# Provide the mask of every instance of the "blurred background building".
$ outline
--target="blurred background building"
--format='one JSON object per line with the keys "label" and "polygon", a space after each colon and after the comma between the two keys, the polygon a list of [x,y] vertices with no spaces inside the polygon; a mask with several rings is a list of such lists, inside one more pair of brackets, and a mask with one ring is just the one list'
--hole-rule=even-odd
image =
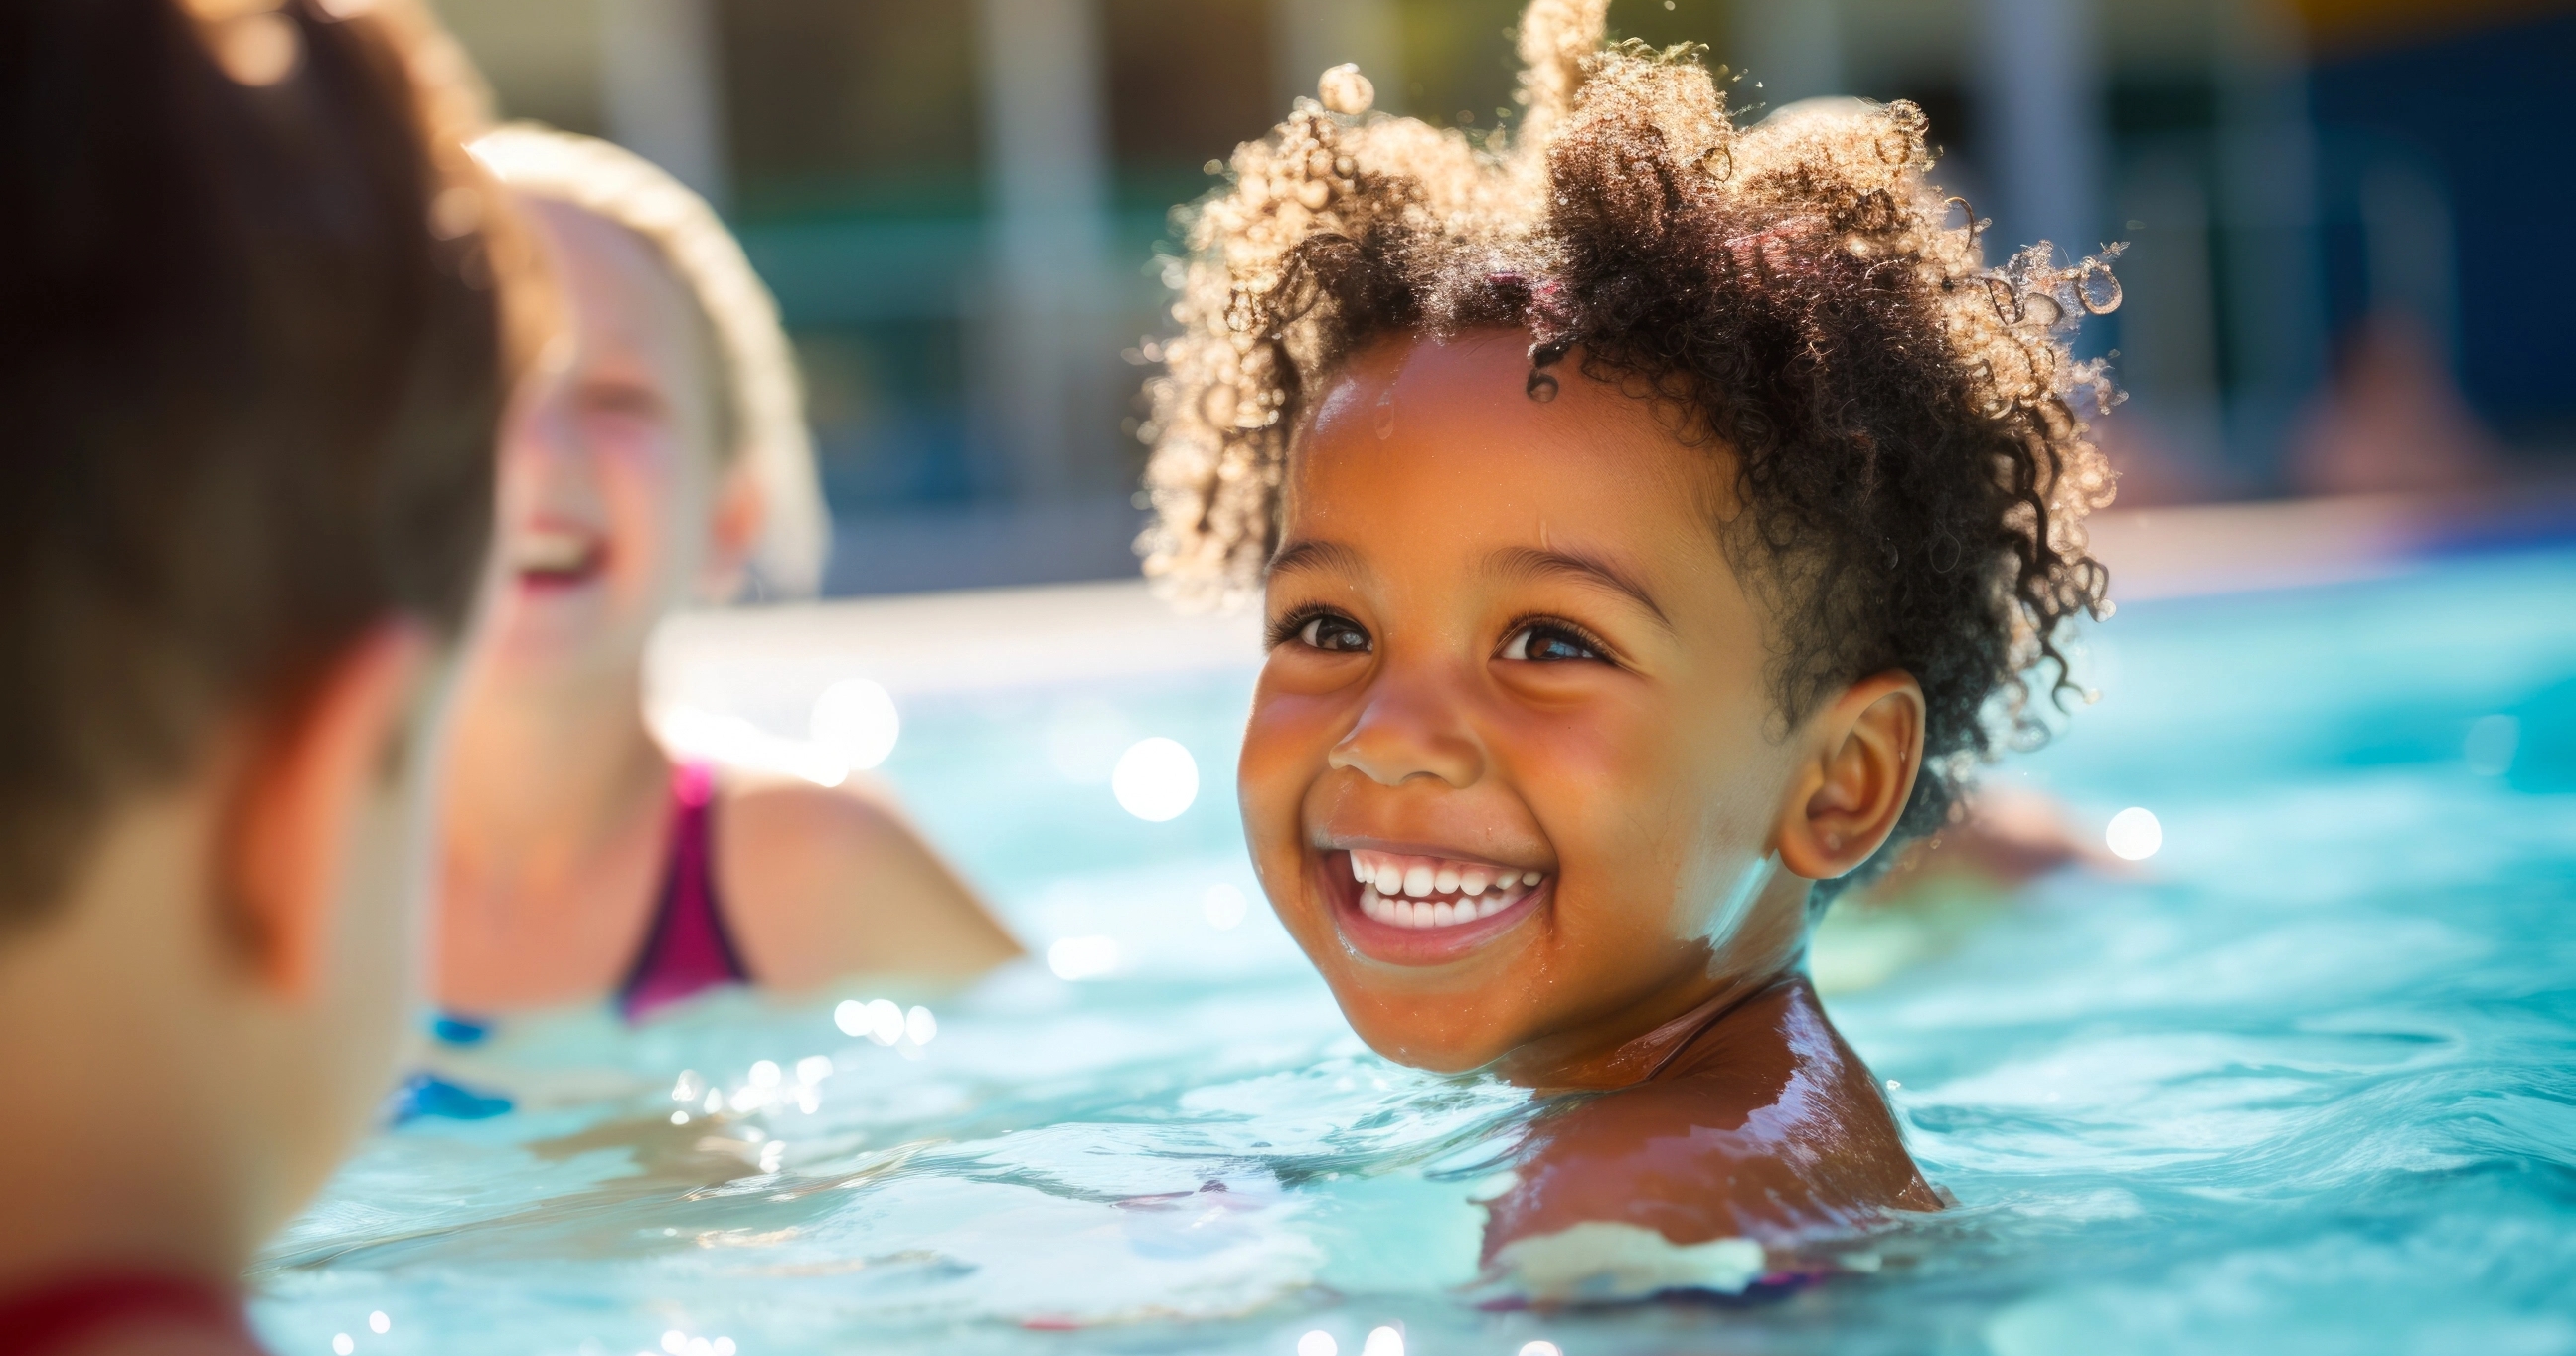
{"label": "blurred background building", "polygon": [[[506,114],[608,136],[656,159],[719,202],[778,296],[798,342],[839,540],[829,588],[845,593],[1128,575],[1137,525],[1136,344],[1162,327],[1153,255],[1169,241],[1168,208],[1204,192],[1235,143],[1261,134],[1326,64],[1353,59],[1376,81],[1380,108],[1487,129],[1511,108],[1510,0],[448,0],[443,13],[492,79]],[[2083,252],[2124,240],[2125,307],[2087,343],[2108,353],[2131,400],[2107,424],[2127,503],[2445,488],[2576,468],[2576,384],[2566,374],[2576,275],[2553,251],[2576,214],[2559,121],[2576,79],[2576,2],[2531,0],[1617,0],[1613,25],[1652,42],[1701,41],[1737,70],[1742,111],[1833,93],[1920,102],[1945,153],[1939,179],[1993,220],[1995,241],[2050,239]]]}

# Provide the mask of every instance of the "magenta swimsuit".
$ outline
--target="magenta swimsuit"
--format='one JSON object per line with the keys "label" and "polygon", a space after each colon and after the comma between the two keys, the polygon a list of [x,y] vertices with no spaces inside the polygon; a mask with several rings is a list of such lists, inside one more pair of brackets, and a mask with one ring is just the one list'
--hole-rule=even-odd
{"label": "magenta swimsuit", "polygon": [[717,888],[711,849],[711,809],[714,787],[711,767],[692,761],[676,767],[672,783],[673,827],[670,855],[652,924],[637,960],[617,993],[617,1005],[628,1022],[639,1021],[657,1010],[721,985],[749,982],[750,977],[728,933]]}
{"label": "magenta swimsuit", "polygon": [[[629,1024],[714,987],[751,981],[727,930],[716,885],[711,850],[712,770],[700,762],[676,767],[671,785],[673,825],[670,852],[652,921],[643,946],[613,1001]],[[477,1120],[508,1113],[513,1107],[508,1097],[463,1086],[428,1072],[418,1072],[397,1087],[383,1110],[387,1122],[398,1125],[424,1117]],[[429,1022],[432,1034],[445,1045],[476,1045],[491,1034],[488,1022],[442,1011]],[[8,1334],[0,1330],[0,1350],[4,1350]]]}

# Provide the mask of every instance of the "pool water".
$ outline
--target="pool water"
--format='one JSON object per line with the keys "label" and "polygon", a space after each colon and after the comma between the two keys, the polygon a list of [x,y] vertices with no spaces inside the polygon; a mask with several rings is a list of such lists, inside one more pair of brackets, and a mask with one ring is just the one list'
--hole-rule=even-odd
{"label": "pool water", "polygon": [[[2103,695],[2054,745],[1995,774],[2053,792],[2096,828],[2128,805],[2158,816],[2164,846],[2134,874],[2053,877],[1927,957],[1828,1007],[1891,1092],[1921,1166],[1961,1204],[1874,1241],[1877,1268],[1781,1298],[1543,1314],[1478,1307],[1473,1260],[1495,1153],[1528,1107],[1512,1088],[1392,1067],[1358,1044],[1253,890],[1228,789],[1249,672],[905,704],[903,738],[883,769],[1042,957],[961,996],[850,990],[791,1006],[723,995],[629,1035],[594,1014],[517,1026],[446,1058],[459,1077],[508,1090],[519,1109],[484,1121],[419,1120],[375,1138],[254,1270],[257,1323],[284,1356],[466,1351],[772,1356],[826,1352],[1226,1352],[1354,1356],[1385,1326],[1416,1356],[1513,1352],[1538,1339],[1570,1352],[2480,1352],[2576,1352],[2576,552],[2457,559],[2364,585],[2134,605],[2088,639],[2083,671]],[[1118,808],[1107,765],[1143,735],[1171,736],[1194,752],[1205,784],[1188,812],[1151,824]],[[891,1009],[836,1006],[877,997],[934,1015],[853,1037]]]}

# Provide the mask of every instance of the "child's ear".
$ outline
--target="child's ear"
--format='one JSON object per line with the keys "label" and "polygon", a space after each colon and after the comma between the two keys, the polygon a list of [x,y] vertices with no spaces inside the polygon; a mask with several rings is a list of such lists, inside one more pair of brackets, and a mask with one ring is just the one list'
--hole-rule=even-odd
{"label": "child's ear", "polygon": [[1815,880],[1842,876],[1865,862],[1891,835],[1907,804],[1921,765],[1925,706],[1920,686],[1909,673],[1891,671],[1860,681],[1812,718],[1801,735],[1807,745],[1777,828],[1781,862],[1796,875]]}
{"label": "child's ear", "polygon": [[749,466],[747,454],[738,454],[719,479],[711,522],[702,592],[710,601],[729,601],[742,587],[743,576],[767,519],[767,498]]}
{"label": "child's ear", "polygon": [[230,913],[228,932],[242,940],[259,983],[291,999],[312,993],[328,948],[350,847],[371,804],[387,784],[411,728],[412,704],[434,646],[425,628],[413,621],[391,620],[376,625],[332,660],[302,703],[257,732],[261,743],[248,750],[229,820],[219,905]]}

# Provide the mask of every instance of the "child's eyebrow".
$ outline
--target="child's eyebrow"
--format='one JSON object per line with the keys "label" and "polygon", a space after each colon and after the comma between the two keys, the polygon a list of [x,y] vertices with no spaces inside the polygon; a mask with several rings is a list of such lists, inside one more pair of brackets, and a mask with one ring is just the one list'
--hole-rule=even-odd
{"label": "child's eyebrow", "polygon": [[1488,557],[1488,569],[1496,573],[1526,578],[1545,575],[1569,575],[1578,580],[1619,594],[1635,602],[1668,632],[1673,629],[1668,617],[1646,589],[1608,561],[1579,552],[1525,547],[1509,547],[1498,550]]}
{"label": "child's eyebrow", "polygon": [[1345,545],[1329,540],[1309,538],[1284,544],[1272,557],[1264,569],[1264,577],[1274,577],[1286,573],[1322,570],[1337,570],[1355,574],[1366,573],[1360,553]]}

